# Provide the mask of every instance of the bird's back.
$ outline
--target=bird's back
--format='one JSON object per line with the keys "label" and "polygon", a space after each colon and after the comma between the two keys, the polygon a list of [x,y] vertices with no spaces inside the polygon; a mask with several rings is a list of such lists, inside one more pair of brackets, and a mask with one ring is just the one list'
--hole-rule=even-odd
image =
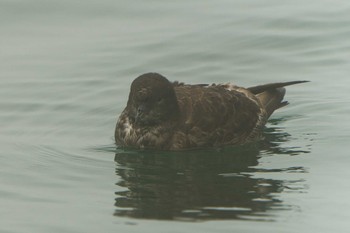
{"label": "bird's back", "polygon": [[265,113],[256,97],[248,92],[244,89],[231,85],[176,85],[175,90],[181,112],[181,118],[178,129],[173,138],[172,147],[177,148],[206,147],[219,146],[231,144],[241,144],[259,136],[254,133],[265,118]]}

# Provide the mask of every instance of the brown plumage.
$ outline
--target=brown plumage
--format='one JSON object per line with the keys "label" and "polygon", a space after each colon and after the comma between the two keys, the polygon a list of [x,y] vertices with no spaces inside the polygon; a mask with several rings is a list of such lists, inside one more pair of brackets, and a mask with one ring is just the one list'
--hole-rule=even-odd
{"label": "brown plumage", "polygon": [[132,84],[127,105],[118,120],[115,131],[115,139],[117,144],[123,147],[165,150],[178,150],[194,148],[213,147],[242,144],[256,140],[260,138],[262,128],[272,113],[277,109],[288,104],[283,99],[285,92],[284,86],[300,83],[307,81],[298,81],[282,83],[276,83],[246,88],[239,87],[232,84],[208,84],[188,85],[177,82],[172,83],[158,73],[146,73],[135,79]]}

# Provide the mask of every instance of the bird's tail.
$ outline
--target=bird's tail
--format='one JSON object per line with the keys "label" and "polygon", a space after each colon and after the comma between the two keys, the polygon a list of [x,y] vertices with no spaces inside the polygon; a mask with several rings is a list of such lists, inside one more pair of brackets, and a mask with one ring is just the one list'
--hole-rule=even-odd
{"label": "bird's tail", "polygon": [[309,81],[291,81],[293,82],[274,83],[256,86],[247,88],[251,93],[255,94],[265,108],[268,117],[277,109],[287,105],[288,103],[287,101],[283,101],[284,96],[286,92],[285,88],[283,87],[287,86],[301,83],[308,82]]}

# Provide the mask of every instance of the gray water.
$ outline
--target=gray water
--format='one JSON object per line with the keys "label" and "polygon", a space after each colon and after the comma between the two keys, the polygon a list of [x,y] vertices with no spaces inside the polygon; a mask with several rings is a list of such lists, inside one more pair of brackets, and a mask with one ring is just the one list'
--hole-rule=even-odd
{"label": "gray water", "polygon": [[[350,232],[350,202],[350,156],[348,151],[350,139],[349,108],[350,62],[350,2],[346,0],[296,1],[244,1],[240,0],[198,1],[92,1],[0,0],[0,146],[0,231],[5,233],[20,232],[256,232]],[[125,106],[131,81],[139,75],[149,71],[159,72],[170,79],[190,83],[220,83],[233,82],[244,87],[278,81],[309,80],[309,83],[288,87],[286,98],[291,104],[273,114],[265,130],[265,139],[253,145],[212,150],[171,153],[126,151],[116,148],[113,136],[116,119]]]}

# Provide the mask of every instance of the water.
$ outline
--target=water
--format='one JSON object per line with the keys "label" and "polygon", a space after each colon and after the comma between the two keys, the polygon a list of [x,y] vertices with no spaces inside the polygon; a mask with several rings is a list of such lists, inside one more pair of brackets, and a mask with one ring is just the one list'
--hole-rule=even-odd
{"label": "water", "polygon": [[[1,49],[0,78],[0,146],[0,200],[1,232],[236,232],[349,232],[350,197],[348,143],[350,139],[349,108],[350,42],[350,3],[344,0],[300,1],[185,1],[83,1],[14,1],[0,0]],[[116,149],[113,137],[116,119],[126,103],[130,82],[139,75],[150,71],[159,72],[170,79],[191,83],[234,82],[243,86],[247,86],[277,81],[308,80],[312,82],[288,88],[286,98],[291,104],[275,113],[266,127],[264,140],[257,144],[223,149],[174,153],[139,152]]]}

